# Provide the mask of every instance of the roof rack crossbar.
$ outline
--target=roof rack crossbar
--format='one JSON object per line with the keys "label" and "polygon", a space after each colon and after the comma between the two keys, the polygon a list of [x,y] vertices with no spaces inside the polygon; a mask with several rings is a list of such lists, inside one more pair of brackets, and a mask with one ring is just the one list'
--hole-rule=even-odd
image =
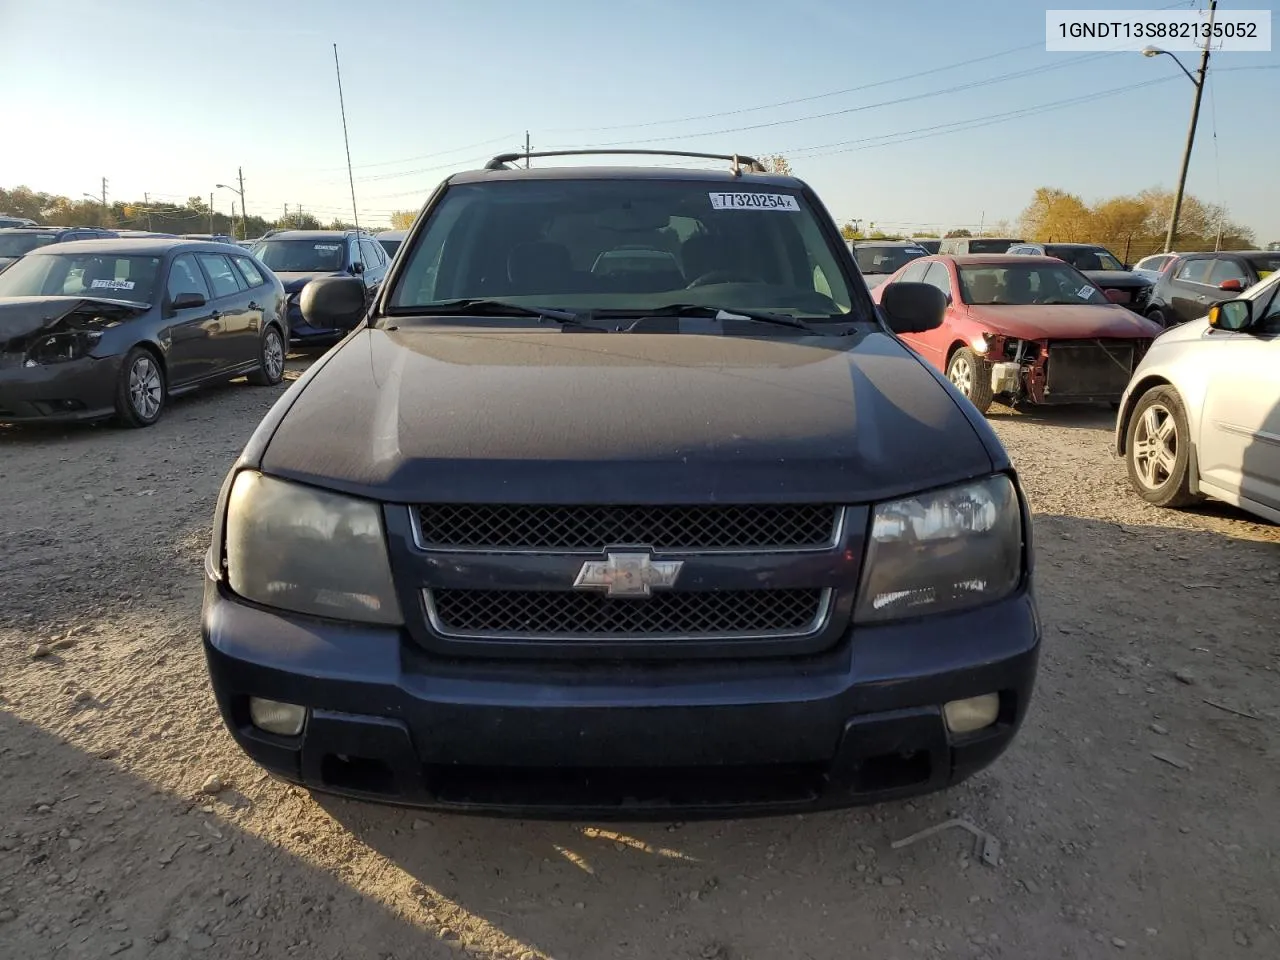
{"label": "roof rack crossbar", "polygon": [[570,156],[613,155],[634,155],[678,157],[721,160],[731,162],[734,175],[740,175],[743,165],[756,173],[767,173],[765,166],[755,158],[738,154],[719,154],[696,152],[642,149],[584,149],[572,150],[503,153],[494,157],[484,166],[488,170],[498,170],[511,169],[507,166],[517,160]]}

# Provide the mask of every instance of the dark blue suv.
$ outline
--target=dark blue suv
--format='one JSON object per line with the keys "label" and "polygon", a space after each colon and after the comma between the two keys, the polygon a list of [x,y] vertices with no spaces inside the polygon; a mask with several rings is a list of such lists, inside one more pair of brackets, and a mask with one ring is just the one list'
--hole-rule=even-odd
{"label": "dark blue suv", "polygon": [[253,248],[253,252],[281,281],[287,291],[291,344],[299,346],[332,344],[347,334],[345,330],[314,326],[307,322],[298,308],[298,294],[308,282],[319,277],[348,276],[357,278],[363,285],[366,304],[372,302],[387,271],[390,259],[371,234],[349,230],[285,230],[268,234]]}
{"label": "dark blue suv", "polygon": [[949,787],[990,763],[1013,741],[1032,695],[1041,630],[1033,593],[1030,512],[1010,459],[984,416],[896,335],[940,326],[947,299],[926,283],[893,283],[875,304],[832,218],[807,184],[737,155],[721,170],[656,167],[520,167],[509,154],[443,184],[411,229],[372,308],[360,279],[337,270],[302,289],[301,310],[310,328],[354,331],[292,386],[258,427],[223,485],[207,557],[202,639],[214,692],[227,728],[250,757],[286,781],[354,797],[459,810],[593,818],[795,812],[890,799]]}

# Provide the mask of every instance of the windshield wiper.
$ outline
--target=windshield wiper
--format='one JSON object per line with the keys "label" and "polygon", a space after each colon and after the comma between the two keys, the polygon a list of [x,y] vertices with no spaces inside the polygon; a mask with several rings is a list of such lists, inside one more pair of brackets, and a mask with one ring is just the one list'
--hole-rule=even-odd
{"label": "windshield wiper", "polygon": [[461,298],[399,309],[397,313],[434,316],[530,317],[571,325],[588,326],[578,314],[570,311],[551,308],[533,307],[487,298]]}
{"label": "windshield wiper", "polygon": [[670,304],[647,309],[639,308],[623,310],[594,310],[592,316],[596,319],[623,317],[705,317],[722,321],[740,319],[799,329],[815,335],[825,335],[807,322],[795,317],[769,312],[686,303],[682,304]]}

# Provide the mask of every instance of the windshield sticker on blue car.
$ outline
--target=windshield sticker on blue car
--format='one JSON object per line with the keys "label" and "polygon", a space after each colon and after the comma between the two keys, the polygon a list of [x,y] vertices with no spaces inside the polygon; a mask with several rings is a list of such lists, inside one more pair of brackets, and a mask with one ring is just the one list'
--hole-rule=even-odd
{"label": "windshield sticker on blue car", "polygon": [[95,279],[90,284],[91,288],[96,289],[125,290],[123,291],[133,290],[136,285],[134,281],[111,279]]}
{"label": "windshield sticker on blue car", "polygon": [[1091,298],[1095,291],[1093,287],[1086,285],[1079,290],[1077,294],[1078,297],[1083,300],[1087,300]]}
{"label": "windshield sticker on blue car", "polygon": [[800,212],[800,207],[795,196],[738,191],[740,192],[714,192],[709,194],[712,208],[716,210],[729,210],[734,209]]}
{"label": "windshield sticker on blue car", "polygon": [[314,245],[314,249],[318,251],[329,252],[336,251],[341,249],[341,244],[326,244],[318,243]]}

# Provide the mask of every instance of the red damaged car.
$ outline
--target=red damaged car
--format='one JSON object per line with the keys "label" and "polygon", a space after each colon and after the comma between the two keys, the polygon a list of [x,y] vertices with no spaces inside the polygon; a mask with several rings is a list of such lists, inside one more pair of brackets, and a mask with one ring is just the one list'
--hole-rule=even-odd
{"label": "red damaged car", "polygon": [[1011,405],[1029,403],[1119,402],[1134,369],[1162,327],[1107,299],[1081,272],[1055,257],[997,254],[993,255],[935,256],[913,260],[871,293],[877,302],[894,282],[926,282],[945,292],[949,303],[942,326],[927,332],[901,335],[903,340],[945,375],[983,413],[996,397]]}

